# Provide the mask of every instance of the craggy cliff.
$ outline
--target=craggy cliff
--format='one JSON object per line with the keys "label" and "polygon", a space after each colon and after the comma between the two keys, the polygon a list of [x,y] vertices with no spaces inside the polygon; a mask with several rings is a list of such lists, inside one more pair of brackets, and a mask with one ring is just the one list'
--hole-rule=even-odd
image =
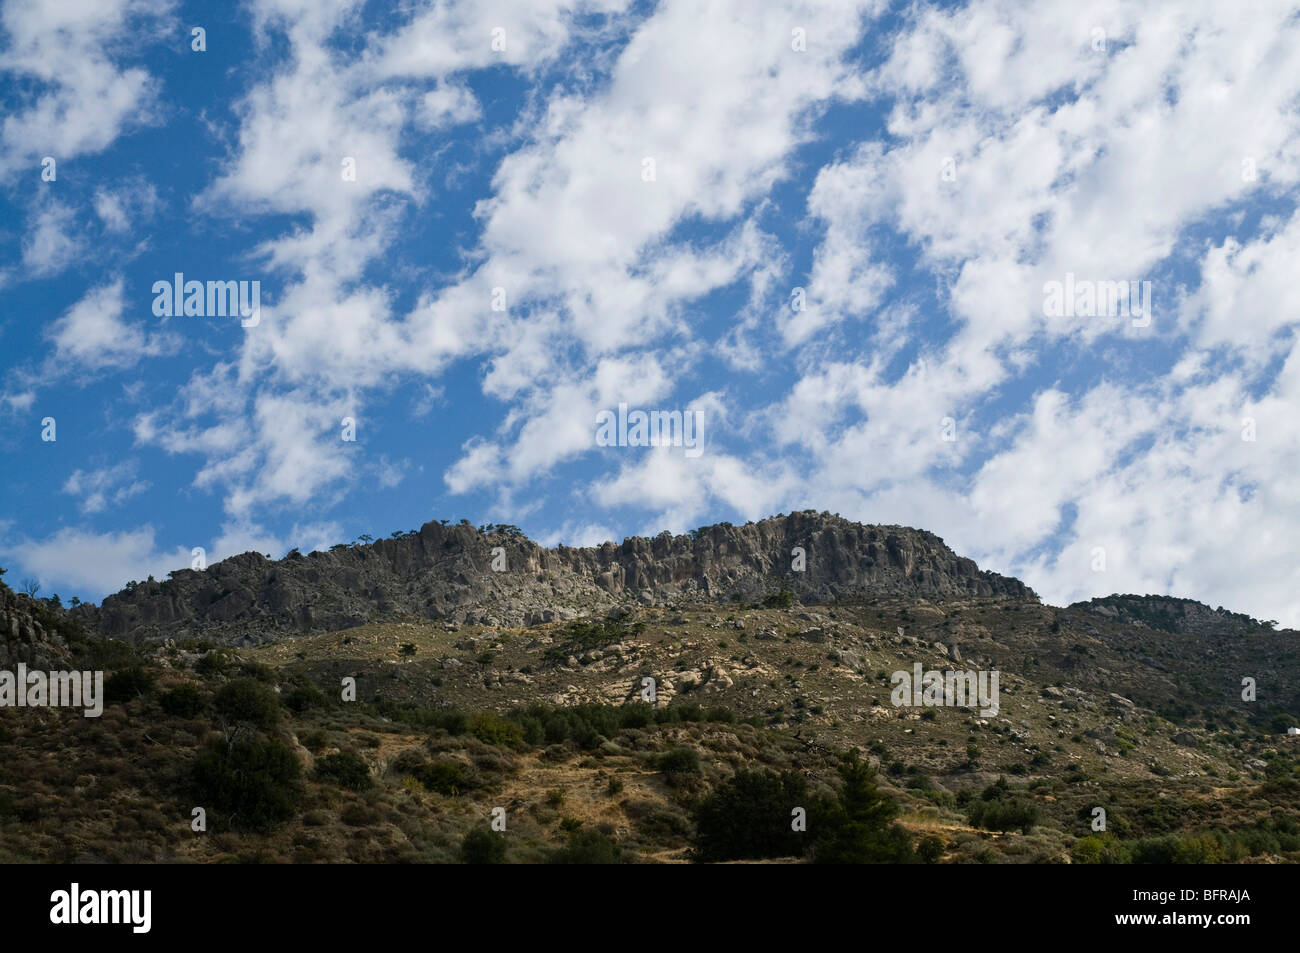
{"label": "craggy cliff", "polygon": [[[866,526],[828,514],[805,511],[741,526],[719,524],[680,536],[634,537],[589,548],[543,548],[510,528],[482,532],[466,522],[457,525],[429,522],[417,531],[388,539],[271,561],[256,553],[245,553],[200,570],[175,571],[167,581],[139,583],[105,599],[100,609],[86,609],[87,620],[107,636],[132,639],[198,635],[230,642],[259,643],[287,635],[344,628],[386,618],[440,619],[463,624],[522,625],[579,615],[631,601],[659,605],[701,601],[758,600],[785,587],[806,604],[880,596],[912,596],[938,600],[979,596],[1037,599],[1022,582],[979,569],[973,561],[956,555],[935,534],[899,526]],[[795,548],[804,550],[804,569],[795,571]]]}

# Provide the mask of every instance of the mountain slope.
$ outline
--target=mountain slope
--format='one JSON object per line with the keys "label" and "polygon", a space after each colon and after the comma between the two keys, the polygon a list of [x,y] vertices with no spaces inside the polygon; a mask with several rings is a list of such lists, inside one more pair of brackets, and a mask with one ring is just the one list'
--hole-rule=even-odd
{"label": "mountain slope", "polygon": [[[304,556],[295,552],[277,562],[249,552],[197,571],[179,570],[166,581],[132,585],[85,612],[104,635],[120,638],[202,635],[235,644],[256,644],[291,634],[335,630],[374,621],[418,619],[508,625],[563,619],[633,601],[649,604],[758,600],[784,587],[806,604],[881,596],[934,598],[991,597],[1037,599],[1020,581],[980,570],[973,561],[956,555],[934,534],[900,526],[865,526],[829,514],[807,511],[740,526],[720,524],[678,536],[636,537],[589,548],[542,548],[511,527],[475,527],[428,522],[417,531],[363,545],[341,546]],[[804,567],[795,570],[796,548],[804,552]]]}

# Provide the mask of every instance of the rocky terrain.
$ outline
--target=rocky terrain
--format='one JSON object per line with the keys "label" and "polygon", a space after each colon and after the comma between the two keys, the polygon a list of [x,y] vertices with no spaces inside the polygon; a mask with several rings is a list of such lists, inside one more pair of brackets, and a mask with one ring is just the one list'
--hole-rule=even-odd
{"label": "rocky terrain", "polygon": [[[418,532],[273,562],[254,553],[129,587],[98,606],[63,607],[0,588],[0,626],[6,663],[65,664],[108,671],[106,710],[93,722],[68,709],[0,709],[0,859],[14,861],[674,862],[725,859],[810,860],[836,855],[825,835],[845,813],[851,773],[841,755],[857,750],[874,767],[895,823],[865,852],[880,862],[1292,862],[1300,860],[1300,740],[1286,731],[1300,724],[1300,643],[1296,632],[1184,599],[1116,594],[1063,608],[1046,605],[1018,581],[982,571],[927,532],[857,525],[827,514],[797,513],[758,522],[582,549],[540,548],[511,528],[429,523]],[[999,672],[997,711],[970,704],[896,705],[895,673],[922,670]],[[756,846],[745,830],[788,831],[791,803],[809,806],[809,839],[774,835]],[[509,816],[508,834],[483,839],[496,810]],[[738,828],[715,820],[737,810],[758,812]],[[192,828],[194,809],[203,808],[209,827]]]}
{"label": "rocky terrain", "polygon": [[62,614],[51,610],[45,602],[20,593],[15,593],[0,581],[0,669],[11,669],[21,662],[33,667],[62,668],[70,659],[67,643],[60,632]]}
{"label": "rocky terrain", "polygon": [[[88,622],[105,636],[130,639],[201,636],[228,644],[254,644],[296,633],[328,631],[380,620],[433,620],[511,626],[568,618],[630,602],[648,605],[759,599],[784,586],[807,605],[885,595],[930,598],[969,596],[1033,599],[1033,593],[1019,581],[979,570],[973,561],[957,556],[934,534],[899,526],[866,526],[810,510],[742,526],[716,525],[682,536],[634,537],[592,548],[542,548],[513,529],[429,522],[416,531],[376,541],[272,561],[257,553],[246,553],[200,570],[181,570],[165,581],[137,583],[82,612]],[[804,552],[802,570],[794,570],[796,547]]]}

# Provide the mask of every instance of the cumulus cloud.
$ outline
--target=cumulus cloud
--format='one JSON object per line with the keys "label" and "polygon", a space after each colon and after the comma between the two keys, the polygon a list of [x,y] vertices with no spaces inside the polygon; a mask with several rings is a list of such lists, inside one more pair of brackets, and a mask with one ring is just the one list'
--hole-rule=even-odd
{"label": "cumulus cloud", "polygon": [[140,36],[157,30],[173,4],[168,0],[68,0],[58,3],[28,3],[11,0],[0,10],[0,27],[8,44],[0,54],[0,71],[35,85],[38,90],[7,112],[0,126],[0,169],[10,174],[18,165],[31,164],[48,155],[60,162],[83,154],[101,152],[130,126],[150,120],[157,93],[157,82],[143,66],[127,64]]}
{"label": "cumulus cloud", "polygon": [[43,278],[59,273],[75,261],[84,246],[75,226],[75,216],[71,208],[58,202],[49,202],[32,216],[28,232],[22,246],[22,265],[24,277]]}
{"label": "cumulus cloud", "polygon": [[[1058,602],[1119,590],[1170,591],[1300,623],[1294,543],[1277,528],[1297,521],[1297,299],[1300,25],[1287,5],[1262,4],[1245,16],[1216,2],[1024,4],[1001,0],[909,8],[883,22],[881,3],[747,5],[669,0],[647,9],[610,2],[415,3],[379,29],[365,23],[366,4],[257,0],[248,6],[258,34],[282,37],[288,54],[251,80],[224,132],[232,147],[192,205],[203,221],[253,223],[258,237],[243,259],[279,285],[258,326],[132,423],[135,441],[195,459],[194,488],[219,495],[230,526],[222,546],[284,544],[266,525],[285,507],[328,509],[359,483],[392,490],[408,471],[405,455],[367,442],[381,403],[409,384],[416,417],[438,406],[476,408],[435,470],[448,493],[492,500],[510,514],[545,512],[546,540],[591,541],[628,522],[646,533],[811,506],[866,520],[917,524]],[[11,163],[58,136],[69,150],[95,151],[147,116],[155,87],[110,41],[162,5],[118,0],[80,25],[6,6],[7,70],[41,77],[37,53],[86,51],[86,63],[8,116],[0,134]],[[168,346],[131,319],[119,278],[99,282],[47,330],[59,363],[97,371],[122,370]],[[693,398],[709,409],[710,446],[697,458],[673,448],[598,448],[594,415],[622,404],[683,410]],[[1068,275],[1085,282],[1151,281],[1152,321],[1044,307],[1045,286]],[[67,208],[52,201],[36,208],[22,256],[31,274],[58,274],[85,242]],[[464,221],[451,271],[434,274],[401,242],[407,222],[459,214]],[[459,210],[441,205],[457,170],[439,166],[444,140],[458,134],[490,162]],[[119,188],[95,192],[94,208],[106,234],[129,234],[154,206]],[[107,510],[131,475],[79,469],[67,485],[88,512]],[[480,130],[497,109],[476,79],[503,68],[523,90],[513,123]],[[148,563],[153,538],[110,539]],[[5,400],[30,408],[33,382],[21,379]],[[361,422],[357,444],[340,439],[342,417]]]}
{"label": "cumulus cloud", "polygon": [[90,370],[119,369],[132,367],[145,357],[154,357],[167,352],[175,344],[165,335],[158,332],[150,333],[141,329],[139,323],[129,321],[125,316],[124,282],[121,278],[93,289],[63,314],[50,328],[47,335],[55,347],[51,371],[65,374],[78,367]]}
{"label": "cumulus cloud", "polygon": [[65,527],[41,539],[19,537],[0,545],[0,555],[21,565],[25,574],[40,580],[45,593],[73,590],[79,595],[94,599],[119,590],[130,580],[165,579],[171,571],[191,568],[195,548],[202,548],[208,564],[248,551],[281,557],[291,545],[307,552],[339,542],[343,535],[340,525],[330,521],[293,526],[286,538],[271,532],[256,524],[233,521],[221,526],[214,540],[169,546],[159,542],[156,527],[147,524],[131,531],[99,531],[86,527]]}
{"label": "cumulus cloud", "polygon": [[155,528],[146,525],[134,530],[117,532],[96,532],[92,530],[66,527],[41,540],[22,539],[9,543],[4,549],[5,556],[18,559],[27,574],[40,580],[45,590],[50,592],[71,589],[94,596],[116,591],[130,580],[143,580],[151,576],[162,579],[172,570],[190,567],[190,550],[181,547],[165,550],[157,547]]}
{"label": "cumulus cloud", "polygon": [[126,501],[143,493],[150,487],[149,482],[138,478],[138,463],[133,460],[126,460],[118,464],[93,470],[76,469],[63,486],[64,492],[81,498],[79,508],[84,515],[101,512],[111,505],[115,507]]}

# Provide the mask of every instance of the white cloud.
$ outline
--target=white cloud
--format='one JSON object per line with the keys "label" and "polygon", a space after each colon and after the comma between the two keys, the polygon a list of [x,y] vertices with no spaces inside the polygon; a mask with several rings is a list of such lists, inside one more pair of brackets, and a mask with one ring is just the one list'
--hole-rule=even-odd
{"label": "white cloud", "polygon": [[66,269],[82,251],[85,244],[75,230],[75,216],[71,208],[58,202],[49,202],[33,214],[22,248],[22,265],[26,277],[37,278],[49,277]]}
{"label": "white cloud", "polygon": [[138,463],[133,460],[126,460],[116,465],[88,471],[76,469],[63,486],[63,492],[82,498],[79,507],[83,514],[99,513],[111,505],[115,507],[147,490],[150,482],[138,479]]}
{"label": "white cloud", "polygon": [[106,231],[115,234],[125,233],[146,223],[157,211],[162,204],[156,188],[150,183],[138,178],[118,188],[99,187],[94,193],[94,208]]}
{"label": "white cloud", "polygon": [[21,539],[3,548],[6,558],[16,559],[24,574],[39,579],[45,591],[50,593],[70,589],[93,598],[118,590],[128,581],[149,578],[165,579],[169,571],[190,567],[190,551],[183,547],[162,551],[155,545],[155,528],[147,525],[132,531],[98,533],[90,530],[66,527],[42,540]]}
{"label": "white cloud", "polygon": [[143,67],[119,65],[135,47],[141,35],[155,30],[172,5],[170,0],[63,0],[57,3],[12,2],[5,3],[0,22],[9,45],[0,56],[0,70],[37,84],[39,91],[21,100],[0,122],[0,170],[10,174],[17,166],[30,164],[34,182],[40,171],[34,165],[46,154],[61,162],[83,154],[103,151],[128,127],[149,120],[156,95],[156,81]]}
{"label": "white cloud", "polygon": [[[6,569],[20,568],[22,575],[39,579],[45,593],[73,590],[78,594],[94,600],[119,590],[130,580],[145,581],[150,575],[161,582],[172,571],[191,568],[194,547],[203,547],[208,564],[249,551],[281,557],[291,543],[255,524],[234,521],[223,525],[217,538],[206,545],[201,541],[168,547],[158,544],[155,528],[147,524],[133,531],[97,532],[88,528],[65,527],[42,539],[19,538],[9,544],[0,544],[0,552],[10,563]],[[336,522],[294,525],[289,537],[303,552],[326,548],[342,539],[342,530]]]}
{"label": "white cloud", "polygon": [[539,537],[536,541],[542,546],[551,547],[562,545],[574,547],[597,547],[608,541],[617,541],[614,529],[602,524],[575,522],[568,522],[562,526]]}
{"label": "white cloud", "polygon": [[[138,416],[136,439],[203,460],[196,486],[217,491],[248,542],[270,541],[254,521],[276,505],[326,506],[360,474],[395,481],[400,467],[338,440],[339,417],[356,416],[365,446],[368,402],[400,381],[436,399],[435,380],[454,362],[479,361],[481,393],[492,408],[441,475],[451,493],[496,492],[503,508],[571,460],[590,464],[572,495],[583,504],[654,514],[646,529],[686,529],[729,510],[751,518],[803,506],[938,530],[956,547],[1060,600],[1127,588],[1184,594],[1300,622],[1293,543],[1280,530],[1298,520],[1295,327],[1300,306],[1291,273],[1300,248],[1300,218],[1255,220],[1246,210],[1290,198],[1300,178],[1300,26],[1290,5],[1261,4],[1248,15],[1212,2],[1039,4],[978,0],[957,8],[909,7],[882,66],[866,74],[848,60],[878,5],[784,3],[757,16],[741,1],[706,4],[669,0],[610,26],[590,26],[602,4],[423,4],[391,31],[365,34],[360,4],[261,0],[251,6],[259,29],[287,32],[291,55],[237,104],[232,153],[197,208],[249,220],[275,213],[295,223],[264,238],[251,260],[285,281],[236,357],[196,373],[171,406]],[[442,214],[430,186],[450,173],[410,148],[409,137],[482,118],[467,72],[501,64],[528,80],[558,66],[558,84],[531,90],[515,127],[488,133],[510,150],[495,171],[460,272],[410,297],[372,277],[411,214]],[[744,374],[714,385],[715,441],[697,460],[672,450],[596,453],[594,412],[625,402],[671,409],[715,358]],[[126,366],[161,343],[124,319],[120,282],[93,290],[51,332],[62,359],[89,366]],[[1086,280],[1152,279],[1158,311],[1150,329],[1098,318],[1045,316],[1042,285],[1069,272]],[[771,234],[769,209],[814,172],[800,165],[830,103],[868,98],[884,110],[884,129],[835,119],[835,142],[787,233]],[[628,40],[563,60],[575,31],[607,30]],[[116,191],[95,197],[106,230],[128,230],[133,217]],[[600,515],[565,520],[555,539],[606,533]],[[63,228],[48,232],[32,262],[68,260]],[[355,56],[328,42],[340,28],[358,35]],[[1239,440],[1242,417],[1258,421],[1258,441]],[[807,288],[807,310],[789,309],[792,286]],[[807,51],[791,50],[791,25],[807,30]],[[1096,547],[1108,553],[1105,575],[1089,568]],[[501,24],[507,49],[492,50],[490,26]],[[355,159],[356,181],[341,176],[343,157]],[[506,292],[506,310],[491,310],[495,288]]]}
{"label": "white cloud", "polygon": [[123,280],[119,278],[90,291],[53,324],[47,333],[56,350],[52,360],[51,372],[66,374],[76,367],[92,370],[131,368],[144,357],[154,357],[169,351],[176,343],[160,332],[146,333],[136,324],[124,320],[125,305]]}

